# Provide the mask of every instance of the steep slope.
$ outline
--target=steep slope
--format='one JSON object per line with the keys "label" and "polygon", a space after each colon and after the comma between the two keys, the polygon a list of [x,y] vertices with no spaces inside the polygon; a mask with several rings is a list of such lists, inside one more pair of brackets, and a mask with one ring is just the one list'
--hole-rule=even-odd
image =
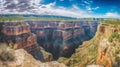
{"label": "steep slope", "polygon": [[37,41],[40,46],[41,46],[47,51],[51,53],[52,53],[54,59],[58,59],[61,56],[66,57],[70,57],[75,51],[75,50],[83,41],[91,39],[95,34],[95,33],[97,29],[96,29],[99,23],[99,21],[49,21],[46,20],[42,21],[29,21],[26,23],[30,24],[31,30],[32,33],[36,34],[37,38]]}
{"label": "steep slope", "polygon": [[[18,49],[18,50],[13,51],[12,55],[13,54],[15,55],[13,57],[15,58],[12,60],[0,60],[0,67],[66,67],[63,63],[59,63],[54,61],[50,62],[43,63],[39,61],[34,59],[30,54],[29,55],[27,51],[26,53],[26,51],[22,49]],[[7,56],[10,54],[7,54],[3,56]],[[6,49],[9,51],[9,48]],[[0,57],[1,59],[1,54]],[[2,58],[3,58],[3,57],[2,56]]]}
{"label": "steep slope", "polygon": [[53,55],[50,53],[44,50],[42,47],[38,46],[37,49],[37,50],[29,52],[36,60],[40,60],[42,62],[48,62],[53,60]]}
{"label": "steep slope", "polygon": [[71,67],[87,67],[85,66],[93,64],[97,65],[101,65],[107,67],[119,67],[120,65],[120,51],[119,53],[120,49],[120,25],[118,24],[120,21],[118,21],[116,25],[116,23],[103,23],[99,25],[97,32],[94,38],[88,41],[85,41],[76,51],[72,56],[70,59],[65,58],[61,58],[57,61],[62,62],[63,62],[67,65]]}
{"label": "steep slope", "polygon": [[20,20],[16,21],[8,21],[0,22],[0,43],[6,43],[10,48],[17,49],[24,49],[31,54],[34,58],[43,62],[47,61],[51,61],[52,59],[52,54],[51,54],[47,52],[42,48],[38,45],[37,40],[37,39],[36,35],[32,33],[30,29],[30,25],[28,24],[24,21],[19,21]]}

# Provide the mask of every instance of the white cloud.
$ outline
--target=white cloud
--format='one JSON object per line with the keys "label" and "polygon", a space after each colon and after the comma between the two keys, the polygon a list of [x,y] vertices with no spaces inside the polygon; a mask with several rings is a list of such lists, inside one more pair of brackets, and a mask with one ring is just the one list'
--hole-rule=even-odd
{"label": "white cloud", "polygon": [[94,2],[91,0],[82,0],[83,3],[87,5],[90,5]]}
{"label": "white cloud", "polygon": [[2,0],[0,0],[0,3],[4,1]]}
{"label": "white cloud", "polygon": [[93,8],[94,7],[86,6],[86,9],[89,11],[96,10],[100,8],[98,6]]}
{"label": "white cloud", "polygon": [[86,9],[89,11],[93,10],[92,9],[91,7],[87,6],[86,5]]}
{"label": "white cloud", "polygon": [[[56,2],[51,3],[46,5],[40,4],[39,5],[37,4],[43,0],[38,1],[36,0],[32,1],[34,0],[23,0],[23,3],[19,3],[19,4],[17,3],[21,1],[17,0],[12,0],[12,2],[8,0],[5,1],[10,2],[5,5],[4,6],[2,9],[2,11],[0,13],[4,14],[7,13],[12,14],[10,13],[19,14],[32,14],[30,13],[34,14],[38,14],[42,15],[40,14],[45,15],[43,14],[52,15],[59,15],[63,16],[78,17],[89,17],[90,15],[86,13],[86,12],[82,10],[78,7],[75,5],[72,6],[72,8],[67,9],[69,8],[59,7],[54,7],[56,3]],[[10,8],[12,7],[10,6],[16,6],[14,7]],[[13,1],[15,1],[14,5],[13,2]]]}
{"label": "white cloud", "polygon": [[[40,7],[38,8],[40,9],[35,9],[37,12],[38,10],[41,11],[37,13],[39,14],[43,14],[56,15],[66,16],[75,17],[80,17],[78,18],[83,17],[90,17],[90,15],[89,15],[85,12],[84,11],[79,9],[77,6],[73,5],[73,8],[69,9],[67,9],[63,7],[53,8],[52,5],[53,7],[52,2],[51,4],[45,5],[44,4],[45,7],[44,8]],[[51,5],[51,6],[50,7],[50,5]]]}
{"label": "white cloud", "polygon": [[105,17],[117,18],[115,17],[120,18],[120,15],[117,13],[115,13],[109,12],[105,14]]}
{"label": "white cloud", "polygon": [[36,4],[37,5],[38,5],[43,1],[41,0],[31,0],[31,2]]}
{"label": "white cloud", "polygon": [[51,8],[55,6],[56,2],[55,2],[45,5],[38,6],[40,7]]}
{"label": "white cloud", "polygon": [[120,18],[120,14],[113,12],[107,12],[106,14],[102,15],[92,15],[92,17],[101,18]]}
{"label": "white cloud", "polygon": [[[4,0],[6,1],[1,3],[4,5],[0,7],[0,14],[32,14],[47,15],[54,15],[67,16],[80,18],[87,17],[85,18],[90,17],[118,17],[120,16],[116,13],[106,13],[106,15],[102,16],[104,15],[96,15],[98,16],[88,13],[87,11],[81,10],[78,6],[74,5],[73,4],[71,8],[59,7],[55,7],[56,3],[56,2],[51,3],[46,5],[40,4],[43,0]],[[89,11],[95,10],[99,8],[100,7],[90,8],[92,7],[87,7]]]}
{"label": "white cloud", "polygon": [[99,9],[101,7],[96,6],[98,7],[92,8],[95,10]]}
{"label": "white cloud", "polygon": [[75,9],[79,9],[78,10],[80,9],[78,6],[74,5],[71,6]]}
{"label": "white cloud", "polygon": [[12,1],[16,4],[20,3],[16,0]]}

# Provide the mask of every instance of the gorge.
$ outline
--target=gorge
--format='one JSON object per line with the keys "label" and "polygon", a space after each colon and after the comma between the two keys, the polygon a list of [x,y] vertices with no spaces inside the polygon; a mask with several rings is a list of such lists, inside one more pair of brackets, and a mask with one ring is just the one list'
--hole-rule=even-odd
{"label": "gorge", "polygon": [[[98,21],[87,21],[73,20],[53,21],[47,21],[43,20],[45,21],[32,21],[12,22],[1,22],[1,24],[0,41],[3,42],[7,43],[10,47],[17,49],[23,48],[24,49],[33,55],[35,58],[43,61],[43,59],[41,57],[43,53],[41,55],[40,48],[38,47],[43,47],[46,51],[51,53],[52,54],[47,53],[48,58],[52,60],[52,55],[53,57],[53,59],[56,60],[60,57],[62,56],[65,57],[69,57],[74,53],[76,48],[81,44],[82,44],[83,41],[91,39],[95,34],[97,29],[97,27],[99,23]],[[44,60],[45,62],[45,59]]]}
{"label": "gorge", "polygon": [[[119,19],[113,19],[111,20],[106,20],[101,23],[100,24],[97,22],[85,22],[82,24],[83,21],[77,22],[74,21],[74,23],[68,21],[61,24],[63,24],[63,27],[59,27],[62,26],[62,25],[59,24],[62,22],[54,22],[36,21],[16,22],[1,22],[0,35],[1,33],[0,38],[0,65],[12,66],[10,67],[18,66],[19,61],[17,61],[22,59],[18,59],[20,57],[22,58],[22,56],[27,57],[22,60],[20,66],[21,65],[24,65],[19,67],[26,67],[26,65],[29,66],[28,61],[29,62],[33,64],[30,65],[30,67],[33,67],[36,63],[37,65],[35,66],[45,66],[52,67],[58,65],[58,67],[66,67],[66,65],[69,67],[91,67],[95,66],[102,67],[119,67],[120,65],[120,50],[119,46],[120,42],[120,24]],[[7,52],[5,52],[1,53],[2,48],[3,49],[6,51],[8,51],[8,49],[6,49],[3,47],[1,47],[2,44],[1,43],[5,43],[11,48],[15,49],[16,55],[15,53],[17,60],[14,60],[12,61],[14,62],[9,61],[5,61],[6,59],[7,54],[3,54]],[[65,45],[61,43],[59,47],[59,51],[58,51],[55,56],[54,53],[56,51],[58,50],[58,46],[56,49],[56,44],[50,43],[58,39],[57,38],[61,38],[62,42],[63,42],[67,43]],[[91,30],[97,27],[98,26],[93,33],[93,38],[89,37],[86,33],[85,30],[87,30],[89,31],[90,29],[90,33],[89,34],[93,32]],[[84,42],[81,41],[82,45],[78,45],[81,43],[73,40],[75,39],[75,38],[79,40],[80,36],[81,38],[87,38],[83,40]],[[71,52],[68,51],[73,51],[73,49],[72,48],[74,48],[75,49],[74,52],[71,57],[66,56],[64,55]],[[72,41],[76,42],[76,45],[80,46],[77,48],[73,47],[71,48],[68,45],[72,46],[74,45],[73,42],[71,44],[71,40]],[[52,40],[50,41],[48,41],[49,45],[46,45],[47,40],[45,42],[40,39],[41,38],[45,38],[48,40]],[[82,29],[81,28],[81,26],[84,31],[76,32],[74,32],[74,31]],[[67,47],[68,50],[62,50],[66,47],[63,46],[67,46]],[[56,62],[55,60],[56,60],[56,56],[59,58]],[[86,29],[87,25],[87,24],[84,23],[88,23],[88,28]],[[31,59],[26,59],[28,57],[31,57]],[[69,31],[72,31],[71,36]],[[49,53],[45,52],[45,50],[48,51]],[[29,52],[32,55],[28,55]],[[51,50],[52,52],[53,50],[53,53],[49,51]],[[57,54],[59,54],[60,55],[58,57]],[[46,38],[47,35],[49,38]],[[63,32],[67,32],[67,36],[66,33]],[[49,47],[50,44],[50,46],[53,45],[51,46],[53,47]],[[59,53],[60,50],[61,51],[60,54]],[[25,49],[26,51],[22,50]],[[49,50],[47,50],[45,49],[49,49]],[[9,54],[8,57],[10,57]],[[14,64],[11,63],[15,62],[14,63]],[[55,24],[50,24],[53,23]],[[53,25],[56,24],[55,26]],[[36,61],[39,60],[41,61]],[[95,23],[95,27],[94,25]],[[54,32],[54,36],[53,34]],[[27,34],[27,38],[26,36]],[[25,39],[25,43],[24,41]],[[37,42],[38,40],[38,44]],[[41,45],[40,43],[41,41]]]}
{"label": "gorge", "polygon": [[58,59],[60,56],[69,57],[74,53],[76,48],[81,44],[82,44],[83,41],[91,39],[95,34],[97,29],[97,27],[99,23],[99,21],[78,21],[80,20],[73,21],[65,20],[67,21],[62,20],[64,21],[47,21],[43,20],[45,21],[27,21],[27,22],[30,26],[31,32],[35,34],[36,34],[37,38],[37,41],[40,46],[41,46],[47,51],[53,54],[53,58],[56,59]]}
{"label": "gorge", "polygon": [[65,64],[69,67],[120,67],[120,19],[108,19],[110,20],[106,20],[99,24],[98,28],[97,29],[96,35],[91,39],[83,42],[84,43],[77,48],[75,53],[73,54],[72,55],[70,58],[66,58],[62,57],[58,59],[60,60],[57,61],[62,62]]}

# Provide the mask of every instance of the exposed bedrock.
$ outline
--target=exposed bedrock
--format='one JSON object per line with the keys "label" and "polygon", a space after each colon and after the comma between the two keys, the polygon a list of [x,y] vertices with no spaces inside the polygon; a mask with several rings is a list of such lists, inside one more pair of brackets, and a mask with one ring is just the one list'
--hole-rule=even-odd
{"label": "exposed bedrock", "polygon": [[35,34],[31,33],[29,24],[28,24],[25,22],[17,22],[13,21],[15,22],[0,22],[0,43],[6,43],[10,48],[17,49],[24,49],[29,53],[32,55],[34,55],[32,56],[38,60],[40,60],[44,62],[45,61],[51,61],[52,59],[52,54],[51,54],[47,52],[45,52],[45,50],[39,46],[37,42],[37,38]]}
{"label": "exposed bedrock", "polygon": [[99,23],[100,22],[94,21],[89,22],[87,21],[27,21],[31,28],[31,32],[36,34],[37,36],[37,41],[40,46],[41,46],[47,51],[53,54],[54,59],[58,59],[60,56],[69,57],[75,52],[75,49],[80,45],[78,44],[82,44],[83,41],[88,40],[94,36],[97,29],[97,27]]}

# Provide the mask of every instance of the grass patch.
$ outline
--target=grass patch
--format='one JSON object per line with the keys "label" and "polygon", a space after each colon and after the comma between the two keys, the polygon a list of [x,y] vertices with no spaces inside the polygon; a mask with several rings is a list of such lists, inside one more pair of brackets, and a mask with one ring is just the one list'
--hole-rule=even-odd
{"label": "grass patch", "polygon": [[120,41],[120,34],[117,32],[116,32],[112,34],[108,39],[109,42],[113,42],[113,39],[116,39],[114,38],[118,39],[119,43]]}
{"label": "grass patch", "polygon": [[119,25],[120,23],[120,19],[108,19],[110,20],[105,20],[101,23],[106,24]]}
{"label": "grass patch", "polygon": [[8,22],[13,21],[23,21],[30,20],[43,21],[43,20],[48,21],[55,21],[68,20],[77,20],[75,19],[63,18],[59,17],[61,18],[55,17],[44,17],[38,18],[40,17],[35,17],[29,16],[31,17],[18,16],[11,16],[5,17],[7,16],[1,16],[0,18],[0,22],[10,21]]}

